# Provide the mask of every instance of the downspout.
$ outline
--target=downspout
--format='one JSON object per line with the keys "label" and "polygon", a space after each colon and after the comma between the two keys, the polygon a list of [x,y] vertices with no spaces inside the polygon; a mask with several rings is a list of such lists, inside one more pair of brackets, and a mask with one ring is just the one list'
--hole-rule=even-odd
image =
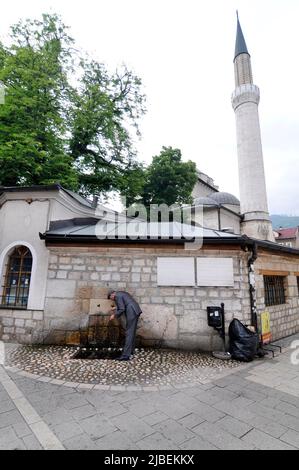
{"label": "downspout", "polygon": [[251,319],[252,325],[255,327],[255,331],[258,332],[257,310],[256,301],[256,297],[255,276],[254,263],[258,257],[257,252],[257,246],[256,242],[254,242],[251,248],[252,252],[251,255],[248,260],[248,271],[249,287],[250,303],[251,315]]}

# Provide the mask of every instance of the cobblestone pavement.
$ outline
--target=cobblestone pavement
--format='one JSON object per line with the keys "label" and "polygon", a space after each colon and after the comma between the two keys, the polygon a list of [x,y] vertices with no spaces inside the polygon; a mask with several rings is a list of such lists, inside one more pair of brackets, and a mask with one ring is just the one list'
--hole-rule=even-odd
{"label": "cobblestone pavement", "polygon": [[[78,349],[74,347],[44,346],[16,346],[7,355],[6,363],[22,371],[39,376],[43,381],[45,377],[56,380],[56,384],[67,382],[71,384],[82,384],[101,385],[105,388],[115,386],[124,390],[128,388],[139,390],[149,387],[171,386],[181,383],[191,385],[215,378],[233,368],[239,368],[245,366],[237,361],[229,361],[217,359],[210,355],[193,352],[157,349],[139,349],[132,360],[128,362],[121,362],[112,360],[84,359],[73,359]],[[116,355],[120,356],[120,352],[116,351]]]}
{"label": "cobblestone pavement", "polygon": [[[270,356],[247,365],[226,371],[226,376],[216,377],[191,386],[187,383],[145,391],[114,389],[104,390],[84,383],[75,387],[55,383],[55,379],[46,378],[38,380],[16,373],[13,369],[0,366],[0,449],[46,448],[124,450],[142,449],[146,450],[243,449],[299,449],[299,365],[295,365],[299,358],[299,353],[290,347],[293,341],[299,341],[299,334],[281,341],[285,346],[283,353],[274,358]],[[295,360],[292,366],[291,353]]]}

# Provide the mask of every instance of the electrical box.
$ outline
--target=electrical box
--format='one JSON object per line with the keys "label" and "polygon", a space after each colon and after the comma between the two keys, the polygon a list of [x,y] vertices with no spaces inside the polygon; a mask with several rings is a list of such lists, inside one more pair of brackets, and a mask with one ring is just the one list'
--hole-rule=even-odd
{"label": "electrical box", "polygon": [[210,326],[216,328],[221,328],[222,326],[222,311],[221,307],[212,306],[208,306],[207,309],[207,316],[208,326]]}

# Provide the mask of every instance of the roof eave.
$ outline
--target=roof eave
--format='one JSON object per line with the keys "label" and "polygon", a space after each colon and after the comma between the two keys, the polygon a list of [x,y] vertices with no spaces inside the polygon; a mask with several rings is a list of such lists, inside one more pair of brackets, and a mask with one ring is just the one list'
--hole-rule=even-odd
{"label": "roof eave", "polygon": [[[107,244],[121,243],[126,244],[154,244],[158,243],[169,244],[179,244],[190,243],[196,239],[162,237],[152,238],[153,237],[132,239],[128,237],[126,238],[110,238],[100,239],[95,236],[85,235],[87,236],[61,235],[52,235],[45,233],[44,234],[40,233],[39,235],[41,240],[45,240],[47,244],[68,243],[96,243],[103,242]],[[296,249],[279,245],[275,243],[261,240],[253,239],[245,236],[235,237],[203,237],[203,245],[235,245],[243,248],[256,246],[262,248],[272,251],[286,253],[299,256],[299,249]]]}

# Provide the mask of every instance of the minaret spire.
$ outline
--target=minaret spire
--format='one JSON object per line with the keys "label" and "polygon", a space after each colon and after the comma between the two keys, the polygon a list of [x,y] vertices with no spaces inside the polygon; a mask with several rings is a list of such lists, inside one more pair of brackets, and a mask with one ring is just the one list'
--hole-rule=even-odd
{"label": "minaret spire", "polygon": [[237,12],[237,28],[235,48],[234,62],[235,72],[235,83],[237,87],[243,84],[249,83],[253,83],[252,75],[251,60],[247,47],[239,20],[238,11]]}
{"label": "minaret spire", "polygon": [[236,87],[232,97],[232,103],[236,118],[237,138],[237,146],[239,170],[240,201],[241,211],[243,218],[241,225],[241,232],[246,235],[253,238],[274,241],[272,226],[269,218],[262,148],[258,109],[260,95],[259,88],[253,82],[251,64],[251,59],[249,55],[237,12],[237,31],[234,64],[235,70],[235,83]]}
{"label": "minaret spire", "polygon": [[249,53],[247,47],[242,30],[239,19],[238,10],[236,11],[237,19],[237,31],[236,35],[235,52],[234,61],[239,54],[244,54],[244,53],[249,55]]}

